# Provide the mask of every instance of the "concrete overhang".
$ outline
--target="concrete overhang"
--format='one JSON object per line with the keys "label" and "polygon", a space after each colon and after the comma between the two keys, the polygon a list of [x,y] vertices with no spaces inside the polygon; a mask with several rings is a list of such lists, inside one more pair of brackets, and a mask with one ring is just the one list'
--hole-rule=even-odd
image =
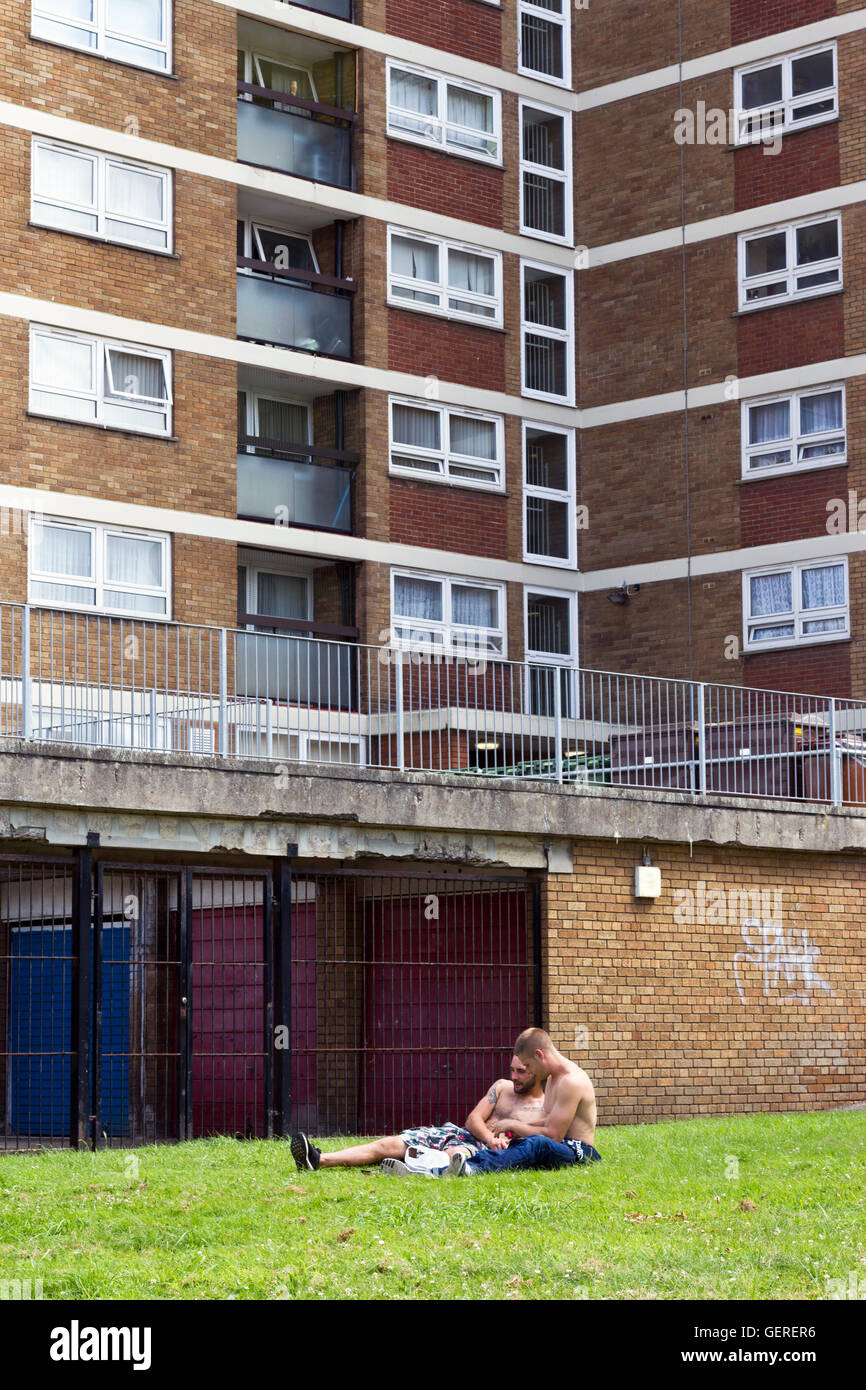
{"label": "concrete overhang", "polygon": [[225,852],[267,857],[284,854],[287,842],[298,842],[300,858],[351,860],[368,856],[569,871],[575,838],[697,844],[825,853],[866,850],[866,808],[820,805],[594,785],[564,785],[458,774],[383,771],[351,765],[273,763],[180,754],[6,741],[0,763],[0,835],[7,842],[27,841],[55,845],[84,844],[88,831],[99,831],[103,847],[203,853]]}

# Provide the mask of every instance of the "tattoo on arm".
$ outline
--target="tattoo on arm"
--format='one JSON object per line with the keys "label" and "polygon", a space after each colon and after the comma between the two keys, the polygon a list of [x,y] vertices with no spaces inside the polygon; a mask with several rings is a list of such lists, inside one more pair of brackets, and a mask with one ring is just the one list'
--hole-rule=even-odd
{"label": "tattoo on arm", "polygon": [[488,1092],[486,1099],[491,1105],[495,1105],[498,1097],[498,1083],[494,1083]]}

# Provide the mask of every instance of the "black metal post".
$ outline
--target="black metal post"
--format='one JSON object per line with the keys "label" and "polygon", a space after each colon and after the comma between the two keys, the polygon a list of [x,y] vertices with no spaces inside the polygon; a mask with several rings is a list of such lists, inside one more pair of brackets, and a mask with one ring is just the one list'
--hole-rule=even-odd
{"label": "black metal post", "polygon": [[91,1121],[91,1042],[90,1033],[91,1011],[92,953],[91,917],[92,899],[92,849],[88,838],[88,846],[76,849],[72,893],[71,955],[71,1033],[70,1046],[73,1062],[70,1080],[70,1143],[73,1148],[82,1149],[92,1140]]}
{"label": "black metal post", "polygon": [[101,1115],[102,1087],[102,994],[103,972],[103,863],[95,865],[95,907],[93,917],[92,967],[93,973],[92,984],[93,1018],[92,1041],[92,1146],[95,1151],[100,1145],[102,1130]]}
{"label": "black metal post", "polygon": [[543,973],[542,950],[542,884],[537,879],[532,886],[532,930],[533,952],[533,1006],[534,1026],[544,1028],[543,1006]]}
{"label": "black metal post", "polygon": [[292,1119],[292,861],[297,856],[297,844],[287,844],[287,857],[275,860],[273,867],[274,900],[273,911],[273,965],[275,1005],[270,1043],[274,1056],[274,1133],[285,1138],[291,1133]]}
{"label": "black metal post", "polygon": [[274,1128],[273,1093],[274,1081],[275,1032],[274,1027],[273,956],[273,887],[271,875],[265,875],[263,887],[263,910],[262,914],[264,979],[263,1039],[264,1055],[264,1138],[273,1138]]}
{"label": "black metal post", "polygon": [[178,1137],[181,1141],[192,1138],[191,1081],[191,1002],[190,998],[191,980],[190,948],[191,934],[192,870],[188,868],[180,872],[178,887],[178,915],[179,933],[178,946],[180,966],[179,979],[178,1050]]}

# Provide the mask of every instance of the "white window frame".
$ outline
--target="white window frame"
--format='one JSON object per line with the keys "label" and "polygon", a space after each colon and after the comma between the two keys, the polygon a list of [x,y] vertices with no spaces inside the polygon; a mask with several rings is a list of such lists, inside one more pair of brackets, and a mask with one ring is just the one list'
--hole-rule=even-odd
{"label": "white window frame", "polygon": [[[499,493],[505,490],[504,423],[502,416],[415,398],[391,396],[389,400],[389,471],[391,475],[412,479],[416,481],[437,483]],[[438,450],[414,448],[394,442],[393,412],[395,405],[437,413],[440,418],[440,437],[443,447]],[[450,442],[450,424],[452,415],[491,423],[495,426],[496,460],[485,461],[453,452]],[[498,471],[498,479],[494,482],[481,478],[471,478],[451,473],[452,463],[465,468],[475,467]],[[401,465],[395,455],[410,454],[428,458],[438,471],[427,471]]]}
{"label": "white window frame", "polygon": [[[390,137],[468,159],[497,166],[502,165],[502,131],[501,94],[498,90],[389,58],[386,63],[387,132]],[[463,147],[448,141],[449,131],[456,132],[465,131],[474,138],[482,137],[482,133],[449,120],[447,116],[447,96],[449,87],[481,95],[492,100],[493,130],[485,137],[496,145],[494,153]],[[423,119],[429,128],[428,132],[413,131],[395,123],[394,116],[403,109],[391,104],[391,74],[394,69],[407,72],[437,84],[437,115],[422,116],[418,113],[407,112],[419,121]]]}
{"label": "white window frame", "polygon": [[[572,128],[571,113],[560,108],[546,106],[522,97],[519,102],[519,204],[520,232],[525,235],[559,244],[573,244],[573,197],[571,172],[572,168]],[[564,127],[563,155],[564,169],[560,171],[545,165],[536,164],[524,158],[523,123],[525,109],[536,111],[559,118]],[[563,184],[564,216],[564,233],[560,235],[542,230],[527,224],[525,218],[525,178],[527,174]]]}
{"label": "white window frame", "polygon": [[[30,324],[29,412],[44,418],[73,421],[78,424],[161,438],[171,437],[173,407],[171,360],[171,352],[133,343],[87,335],[37,324]],[[166,393],[165,401],[147,397],[127,397],[126,404],[132,408],[139,402],[144,409],[152,410],[156,406],[164,406],[165,429],[155,430],[143,424],[137,428],[130,424],[119,424],[105,418],[106,388],[112,389],[109,356],[110,349],[156,360],[162,362]],[[33,376],[33,348],[38,337],[46,337],[90,345],[92,357],[92,376],[96,389],[87,392],[74,388],[59,386],[49,382],[35,382]],[[95,418],[83,420],[79,416],[55,414],[32,400],[34,389],[95,402]]]}
{"label": "white window frame", "polygon": [[[517,9],[517,26],[518,72],[559,87],[567,88],[571,86],[571,39],[570,0],[561,0],[562,12],[558,13],[532,3],[532,0],[518,0]],[[527,66],[524,60],[522,37],[522,18],[524,13],[560,27],[562,32],[562,58],[563,74],[561,78]]]}
{"label": "white window frame", "polygon": [[245,581],[246,585],[245,612],[259,619],[258,624],[245,624],[245,631],[260,631],[268,622],[272,615],[258,613],[257,608],[251,605],[257,604],[257,583],[259,574],[279,574],[304,581],[306,593],[306,620],[312,621],[314,617],[314,589],[312,572],[292,567],[291,558],[287,556],[285,560],[268,555],[257,556],[248,551],[239,550],[237,558],[237,568],[244,568],[246,572]]}
{"label": "white window frame", "polygon": [[[567,682],[565,691],[560,680],[560,705],[563,718],[576,718],[578,711],[578,688],[576,678],[578,668],[578,617],[576,592],[539,585],[524,585],[523,593],[524,645],[524,661],[526,668],[526,709],[534,710],[531,667],[554,668],[572,673]],[[529,646],[529,594],[568,600],[569,611],[569,628],[571,651],[569,655],[546,653]],[[536,711],[541,717],[553,718],[555,707],[546,712]]]}
{"label": "white window frame", "polygon": [[[507,601],[505,584],[472,577],[449,575],[399,567],[391,569],[390,584],[390,636],[392,649],[410,652],[421,652],[432,657],[454,655],[498,660],[507,658]],[[455,625],[452,619],[451,589],[455,586],[477,588],[498,593],[499,628],[476,629]],[[442,620],[428,620],[405,618],[395,612],[395,582],[398,576],[442,584]],[[411,625],[417,635],[413,638],[398,636],[396,628]],[[421,634],[428,633],[434,637],[442,637],[440,642],[426,641]],[[489,637],[502,643],[499,647],[490,647]],[[488,643],[478,640],[479,634],[488,634]],[[476,634],[476,640],[467,640],[470,634]]]}
{"label": "white window frame", "polygon": [[[577,565],[576,480],[575,457],[575,435],[574,430],[541,422],[524,420],[522,427],[523,505],[523,557],[525,562],[574,570]],[[527,454],[526,445],[528,429],[538,429],[545,433],[562,435],[566,441],[567,488],[563,490],[543,487],[527,481]],[[569,552],[567,559],[531,552],[528,545],[529,529],[527,511],[529,499],[533,497],[566,505]]]}
{"label": "white window frame", "polygon": [[[837,45],[833,40],[775,58],[753,63],[734,70],[734,105],[736,116],[736,144],[741,145],[756,143],[766,138],[768,133],[783,135],[833,120],[838,117],[838,68]],[[829,51],[833,56],[833,82],[831,86],[800,97],[793,96],[793,63],[798,60]],[[742,80],[755,72],[759,72],[779,65],[782,70],[782,96],[779,101],[766,106],[747,109],[741,105]],[[795,119],[795,112],[799,106],[809,106],[833,96],[833,109],[802,120]],[[754,129],[748,129],[754,123],[758,123]]]}
{"label": "white window frame", "polygon": [[[320,274],[320,267],[311,235],[286,226],[275,226],[256,217],[246,217],[238,216],[235,223],[242,223],[244,228],[244,256],[251,259],[266,259],[261,253],[261,246],[256,244],[257,233],[262,231],[275,235],[284,235],[298,241],[307,242],[314,271]],[[237,267],[237,273],[260,278],[270,278],[267,272],[259,272],[250,267]]]}
{"label": "white window frame", "polygon": [[[120,158],[94,150],[41,137],[34,137],[31,146],[31,199],[30,220],[35,225],[109,243],[131,246],[162,256],[173,254],[173,208],[171,171],[162,167]],[[108,171],[114,167],[139,171],[160,179],[163,185],[165,216],[161,222],[138,218],[138,225],[166,232],[166,247],[157,247],[147,242],[134,239],[134,220],[107,212]],[[77,205],[36,194],[36,164],[41,149],[54,150],[90,160],[94,167],[95,202],[90,206]],[[62,227],[56,222],[47,221],[37,203],[50,205],[62,212],[67,209],[97,217],[97,230],[89,231],[74,227]],[[126,237],[113,233],[109,235],[105,230],[108,220],[129,222],[130,235]]]}
{"label": "white window frame", "polygon": [[[783,303],[835,293],[843,288],[843,253],[841,212],[828,212],[792,223],[780,224],[739,235],[738,254],[739,307],[741,312],[753,312]],[[798,269],[795,261],[797,231],[812,225],[819,225],[835,221],[837,225],[839,253],[837,257],[813,263]],[[753,277],[747,282],[746,267],[747,245],[752,241],[782,232],[786,235],[786,268],[782,270]],[[838,278],[834,281],[819,285],[797,288],[797,275],[810,276],[838,268]],[[748,290],[785,279],[786,285],[785,292],[755,300],[748,299]]]}
{"label": "white window frame", "polygon": [[[71,18],[52,9],[51,0],[32,0],[31,15],[31,36],[113,61],[120,62],[147,71],[170,74],[172,69],[172,33],[173,15],[170,0],[161,0],[163,42],[149,42],[108,27],[108,0],[93,0],[93,20]],[[157,61],[151,63],[136,61],[134,57],[106,52],[106,46],[113,41],[138,48],[151,50]],[[77,43],[68,35],[61,38],[49,32],[48,28],[52,23],[73,30],[80,30],[83,40]],[[93,42],[86,41],[83,35],[93,35]]]}
{"label": "white window frame", "polygon": [[[792,564],[771,566],[742,572],[742,591],[744,651],[750,653],[842,641],[850,637],[850,592],[847,556],[836,555]],[[842,605],[819,609],[806,609],[802,607],[801,596],[802,591],[801,576],[803,571],[839,565],[843,567],[845,587],[845,599]],[[791,573],[792,609],[779,614],[768,614],[752,617],[750,581],[754,578],[783,573]],[[782,625],[791,622],[795,632],[790,636],[764,641],[753,641],[752,628]],[[822,633],[803,633],[803,622],[822,618],[844,617],[845,627]]]}
{"label": "white window frame", "polygon": [[[290,405],[303,409],[306,415],[306,438],[298,443],[313,444],[313,425],[312,406],[307,402],[298,400],[279,392],[249,387],[240,384],[237,388],[237,393],[245,395],[246,431],[247,436],[260,436],[259,419],[259,403],[262,399]],[[244,446],[243,452],[255,454],[255,446]]]}
{"label": "white window frame", "polygon": [[[575,393],[574,333],[574,286],[573,271],[531,260],[521,260],[520,265],[521,376],[521,394],[531,398],[570,405],[574,405]],[[566,329],[551,328],[525,319],[525,272],[527,268],[540,269],[552,275],[559,276],[565,280]],[[561,395],[528,387],[526,383],[526,339],[528,334],[564,343],[566,348],[566,393]]]}
{"label": "white window frame", "polygon": [[[262,61],[272,63],[304,73],[309,80],[312,93],[312,100],[318,101],[318,95],[312,69],[308,67],[302,62],[289,62],[283,57],[279,57],[254,49],[238,49],[239,53],[243,55],[244,63],[244,81],[263,87],[268,87],[263,78],[261,66]],[[239,99],[252,101],[253,97],[250,93],[239,94]]]}
{"label": "white window frame", "polygon": [[[389,226],[387,230],[388,258],[387,302],[391,306],[451,319],[464,323],[491,328],[503,328],[503,288],[502,253],[478,246],[431,236],[398,226]],[[392,270],[392,239],[396,236],[439,247],[439,282],[415,281]],[[488,296],[465,290],[457,290],[448,285],[448,255],[453,251],[481,256],[492,261],[494,269],[494,295]],[[494,315],[489,317],[465,313],[447,306],[450,297],[476,301],[480,304],[492,306]],[[427,304],[393,295],[394,283],[438,297],[438,304]]]}
{"label": "white window frame", "polygon": [[[171,578],[171,551],[169,534],[116,525],[82,522],[63,517],[44,515],[37,519],[44,524],[86,533],[91,536],[91,550],[92,570],[90,579],[79,575],[65,576],[55,572],[34,570],[32,541],[28,538],[28,602],[37,607],[127,616],[146,622],[171,622],[172,603]],[[106,575],[107,540],[111,536],[157,542],[161,545],[163,582],[161,586],[146,586],[107,580]],[[123,589],[166,599],[164,613],[114,607],[105,603],[104,594],[105,589]],[[55,584],[95,590],[95,602],[78,603],[68,600],[53,600],[33,596],[33,586],[37,583]]]}
{"label": "white window frame", "polygon": [[[742,400],[741,411],[742,477],[749,480],[847,464],[847,419],[845,387],[843,383],[827,385]],[[805,435],[800,428],[800,403],[803,398],[837,393],[841,394],[842,424],[840,429]],[[789,404],[791,427],[790,435],[784,439],[751,445],[749,441],[749,413],[751,408],[785,402]],[[799,460],[800,446],[817,446],[823,441],[837,440],[841,434],[844,444],[842,452],[815,459]],[[772,452],[780,447],[790,448],[791,462],[750,469],[750,459],[763,453]]]}

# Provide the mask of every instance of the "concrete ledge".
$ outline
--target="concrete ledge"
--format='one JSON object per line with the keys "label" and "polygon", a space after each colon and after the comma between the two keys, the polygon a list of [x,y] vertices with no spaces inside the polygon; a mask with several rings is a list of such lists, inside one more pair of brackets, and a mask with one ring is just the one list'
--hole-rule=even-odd
{"label": "concrete ledge", "polygon": [[597,785],[568,785],[435,773],[400,773],[342,765],[279,764],[179,754],[106,749],[7,740],[0,758],[0,814],[4,838],[82,843],[88,829],[100,829],[105,844],[173,847],[204,852],[233,848],[252,854],[284,853],[286,840],[298,840],[302,853],[344,858],[363,853],[432,858],[444,852],[465,862],[503,862],[568,871],[572,838],[624,839],[822,852],[866,850],[866,808],[835,808],[743,798],[697,797],[660,790],[639,790]]}

